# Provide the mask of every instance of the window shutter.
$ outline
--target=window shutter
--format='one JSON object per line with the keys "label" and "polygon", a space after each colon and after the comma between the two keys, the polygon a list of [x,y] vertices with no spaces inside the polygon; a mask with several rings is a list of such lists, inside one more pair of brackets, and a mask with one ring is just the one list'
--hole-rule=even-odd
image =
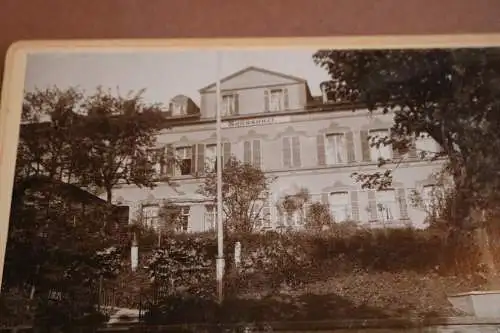
{"label": "window shutter", "polygon": [[284,110],[288,110],[289,108],[289,100],[288,89],[285,88],[283,91],[284,106]]}
{"label": "window shutter", "polygon": [[291,167],[291,153],[290,140],[288,137],[284,137],[282,141],[283,147],[282,146],[283,158],[283,163],[284,167]]}
{"label": "window shutter", "polygon": [[197,146],[196,144],[191,146],[191,174],[194,175],[195,175],[197,170],[196,166],[197,160]]}
{"label": "window shutter", "polygon": [[293,166],[296,167],[300,167],[301,165],[300,146],[300,140],[298,136],[294,136],[292,139],[293,159]]}
{"label": "window shutter", "polygon": [[326,161],[325,142],[325,138],[323,134],[319,134],[321,135],[317,135],[317,161],[319,166],[323,166],[326,165]]}
{"label": "window shutter", "polygon": [[251,163],[251,145],[250,141],[245,141],[244,144],[244,163]]}
{"label": "window shutter", "polygon": [[175,162],[174,150],[173,145],[169,144],[166,147],[166,161],[165,172],[167,175],[168,176],[174,176]]}
{"label": "window shutter", "polygon": [[398,188],[396,192],[398,204],[399,204],[400,214],[400,219],[404,220],[408,219],[408,210],[406,196],[406,192],[404,188]]}
{"label": "window shutter", "polygon": [[347,158],[347,162],[350,163],[351,163],[356,161],[355,154],[355,148],[354,143],[353,132],[349,132],[345,133],[346,140]]}
{"label": "window shutter", "polygon": [[239,114],[239,94],[235,94],[233,95],[234,101],[234,114],[237,115]]}
{"label": "window shutter", "polygon": [[231,143],[227,142],[226,141],[223,145],[223,165],[226,165],[229,160],[231,156]]}
{"label": "window shutter", "polygon": [[198,144],[197,147],[197,161],[196,166],[197,164],[196,170],[195,168],[197,174],[203,174],[205,170],[205,145],[203,144]]}
{"label": "window shutter", "polygon": [[264,108],[265,112],[268,112],[269,110],[269,93],[266,89],[266,91],[264,91]]}
{"label": "window shutter", "polygon": [[260,168],[261,166],[261,144],[260,140],[253,140],[253,163],[254,167],[256,167]]}
{"label": "window shutter", "polygon": [[[401,157],[401,155],[400,150],[395,147],[394,144],[391,144],[392,152],[392,159],[395,160],[400,159]],[[389,130],[389,135],[391,139],[391,133]]]}
{"label": "window shutter", "polygon": [[362,160],[366,162],[371,161],[370,150],[370,144],[368,139],[369,135],[368,136],[368,131],[362,131],[360,132],[360,136],[362,151]]}
{"label": "window shutter", "polygon": [[352,190],[350,193],[350,199],[352,214],[352,220],[356,222],[359,222],[360,220],[359,201],[358,196],[358,191],[356,190]]}
{"label": "window shutter", "polygon": [[378,219],[377,209],[376,196],[376,192],[373,190],[368,190],[368,199],[369,217],[370,221],[377,221]]}

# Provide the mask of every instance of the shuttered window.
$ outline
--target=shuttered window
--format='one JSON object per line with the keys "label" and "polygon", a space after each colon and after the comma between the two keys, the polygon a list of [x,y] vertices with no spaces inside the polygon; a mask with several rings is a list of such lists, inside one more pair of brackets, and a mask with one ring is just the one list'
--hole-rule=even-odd
{"label": "shuttered window", "polygon": [[242,144],[244,145],[244,163],[252,164],[253,166],[258,168],[262,168],[262,161],[261,144],[261,140],[257,139],[246,141]]}
{"label": "shuttered window", "polygon": [[286,137],[282,138],[282,148],[283,166],[286,168],[296,168],[301,167],[300,143],[300,139],[297,135],[292,137]]}

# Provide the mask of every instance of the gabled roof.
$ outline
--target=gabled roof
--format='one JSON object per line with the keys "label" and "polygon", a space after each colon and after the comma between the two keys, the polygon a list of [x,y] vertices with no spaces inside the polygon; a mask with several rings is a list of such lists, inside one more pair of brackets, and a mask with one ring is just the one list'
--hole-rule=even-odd
{"label": "gabled roof", "polygon": [[[243,74],[250,71],[256,71],[267,74],[287,79],[300,83],[304,83],[308,82],[305,79],[298,77],[278,72],[273,71],[258,67],[254,66],[250,66],[238,71],[225,77],[220,80],[221,83],[225,82],[233,78]],[[216,82],[214,82],[198,90],[202,93],[216,86]]]}

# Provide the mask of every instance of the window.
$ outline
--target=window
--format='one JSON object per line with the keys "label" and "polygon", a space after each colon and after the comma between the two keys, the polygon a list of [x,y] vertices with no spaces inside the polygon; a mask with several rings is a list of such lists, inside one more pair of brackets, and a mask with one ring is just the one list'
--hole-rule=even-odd
{"label": "window", "polygon": [[192,158],[192,148],[190,147],[178,147],[180,148],[176,148],[176,174],[177,176],[182,175],[187,175],[191,174]]}
{"label": "window", "polygon": [[162,171],[161,151],[162,150],[153,149],[147,151],[147,158],[149,163],[152,163],[153,170],[154,170],[156,175],[160,175]]}
{"label": "window", "polygon": [[421,133],[417,139],[416,137],[415,143],[415,147],[417,152],[417,156],[421,157],[423,153],[429,157],[433,157],[436,153],[439,153],[441,149],[438,143],[431,137],[427,134],[425,133]]}
{"label": "window", "polygon": [[142,211],[141,213],[142,215],[142,223],[147,227],[153,228],[157,228],[158,227],[159,219],[159,210],[160,210],[158,205],[145,205],[141,207]]}
{"label": "window", "polygon": [[174,102],[170,103],[170,108],[173,115],[182,115],[186,114],[184,105],[177,103],[172,103]]}
{"label": "window", "polygon": [[[205,146],[205,172],[212,172],[216,170],[217,170],[217,157],[216,153],[217,149],[217,144],[209,144]],[[224,163],[224,144],[222,144],[221,147],[221,162]],[[225,152],[228,153],[228,151]]]}
{"label": "window", "polygon": [[222,103],[221,107],[222,115],[227,116],[233,115],[237,114],[237,110],[236,95],[226,95],[222,96]]}
{"label": "window", "polygon": [[204,227],[205,231],[212,230],[214,230],[216,226],[217,220],[217,210],[215,205],[207,205],[204,217]]}
{"label": "window", "polygon": [[300,139],[297,135],[293,137],[283,137],[283,164],[285,168],[297,167],[301,167],[300,146]]}
{"label": "window", "polygon": [[434,213],[436,206],[436,198],[437,186],[433,185],[427,185],[422,187],[422,205],[426,212],[430,213]]}
{"label": "window", "polygon": [[284,94],[282,89],[275,89],[270,91],[270,95],[269,108],[270,111],[279,111],[283,109],[284,107]]}
{"label": "window", "polygon": [[261,141],[257,139],[250,141],[245,141],[244,144],[244,163],[252,164],[253,166],[257,168],[261,168]]}
{"label": "window", "polygon": [[184,232],[188,230],[189,217],[190,213],[190,207],[186,206],[182,207],[179,215],[179,223],[177,226],[177,231],[180,232]]}
{"label": "window", "polygon": [[[372,161],[377,162],[381,159],[392,159],[392,149],[391,145],[385,145],[381,144],[378,146],[370,146],[370,156]],[[384,130],[371,130],[369,133],[370,137],[369,140],[370,144],[374,142],[377,142],[384,137],[388,137],[390,131]]]}
{"label": "window", "polygon": [[349,220],[351,216],[351,209],[349,199],[349,194],[346,190],[342,192],[334,192],[330,193],[329,198],[329,205],[332,216],[335,222],[340,222]]}
{"label": "window", "polygon": [[391,221],[395,219],[395,215],[398,210],[398,204],[396,200],[395,191],[393,190],[383,190],[376,192],[376,202],[377,216],[379,220],[384,221]]}
{"label": "window", "polygon": [[330,134],[326,136],[326,160],[329,165],[345,163],[347,160],[347,147],[344,133],[337,133],[335,134]]}
{"label": "window", "polygon": [[210,144],[205,146],[205,171],[207,172],[211,172],[215,170],[216,170],[216,163],[217,155],[216,157],[217,145],[215,144]]}

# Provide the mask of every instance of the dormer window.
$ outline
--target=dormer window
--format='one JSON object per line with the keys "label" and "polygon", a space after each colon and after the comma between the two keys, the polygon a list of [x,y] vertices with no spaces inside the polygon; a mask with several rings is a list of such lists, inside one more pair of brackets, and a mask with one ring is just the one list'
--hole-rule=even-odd
{"label": "dormer window", "polygon": [[228,94],[222,96],[221,114],[224,116],[229,116],[238,114],[238,95],[236,94]]}
{"label": "dormer window", "polygon": [[172,115],[176,116],[180,115],[184,115],[187,113],[183,104],[171,102],[170,105],[170,109],[172,113]]}
{"label": "dormer window", "polygon": [[280,89],[271,89],[265,92],[265,101],[266,111],[272,112],[286,110],[289,108],[288,97],[288,93],[287,89],[283,89],[279,88]]}

